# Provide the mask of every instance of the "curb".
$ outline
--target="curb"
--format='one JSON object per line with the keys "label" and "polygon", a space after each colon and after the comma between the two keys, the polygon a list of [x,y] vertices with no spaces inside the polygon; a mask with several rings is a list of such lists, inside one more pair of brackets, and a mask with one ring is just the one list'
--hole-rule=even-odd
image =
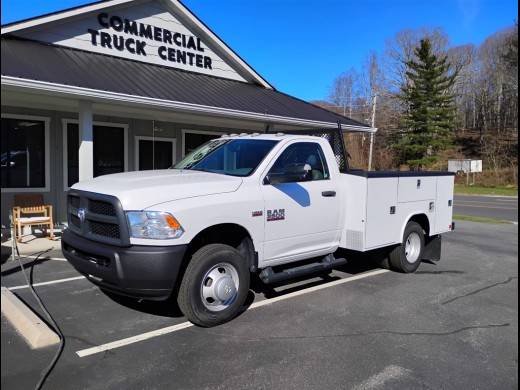
{"label": "curb", "polygon": [[60,340],[59,336],[43,321],[33,312],[17,297],[6,287],[1,287],[1,312],[24,338],[32,349],[36,349],[58,344]]}

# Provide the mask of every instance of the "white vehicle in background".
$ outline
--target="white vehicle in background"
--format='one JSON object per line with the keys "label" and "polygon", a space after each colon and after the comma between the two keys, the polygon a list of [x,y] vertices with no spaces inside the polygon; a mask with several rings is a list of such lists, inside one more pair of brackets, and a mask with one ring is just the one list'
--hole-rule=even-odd
{"label": "white vehicle in background", "polygon": [[341,131],[327,130],[310,135],[268,134],[232,135],[213,140],[193,151],[171,169],[121,173],[76,183],[68,193],[68,227],[62,236],[63,254],[78,271],[104,290],[142,299],[166,299],[174,292],[180,308],[190,321],[201,326],[210,327],[232,320],[241,309],[248,293],[251,273],[258,274],[263,283],[271,283],[344,265],[348,260],[334,256],[339,248],[360,252],[382,249],[388,253],[390,267],[396,271],[410,273],[417,269],[422,259],[440,260],[441,234],[453,230],[452,214],[454,174],[449,172],[377,172],[349,171]]}

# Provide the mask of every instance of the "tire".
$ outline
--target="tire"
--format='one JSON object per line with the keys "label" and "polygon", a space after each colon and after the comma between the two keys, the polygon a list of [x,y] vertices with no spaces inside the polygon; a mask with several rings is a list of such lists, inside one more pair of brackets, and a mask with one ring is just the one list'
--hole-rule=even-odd
{"label": "tire", "polygon": [[389,257],[390,268],[395,271],[405,273],[412,273],[416,271],[422,260],[425,243],[424,233],[421,225],[415,222],[407,222],[403,236],[403,242],[391,251]]}
{"label": "tire", "polygon": [[249,269],[245,261],[238,251],[229,246],[221,244],[210,244],[198,250],[193,256],[184,274],[179,290],[177,301],[180,309],[190,322],[201,327],[213,327],[229,321],[237,315],[246,300],[249,290],[250,276]]}

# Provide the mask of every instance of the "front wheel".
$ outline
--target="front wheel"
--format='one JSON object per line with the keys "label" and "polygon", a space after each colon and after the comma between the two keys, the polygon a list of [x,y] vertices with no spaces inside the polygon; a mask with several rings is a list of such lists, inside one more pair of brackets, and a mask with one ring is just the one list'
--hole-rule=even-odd
{"label": "front wheel", "polygon": [[416,271],[422,260],[425,243],[424,233],[421,225],[415,222],[407,222],[403,236],[403,242],[391,251],[389,257],[389,261],[391,269],[398,272],[407,273],[412,273]]}
{"label": "front wheel", "polygon": [[250,275],[248,267],[240,253],[230,246],[219,244],[210,244],[198,250],[193,256],[187,268],[181,283],[177,300],[181,310],[190,322],[203,327],[210,327],[222,324],[234,318],[238,313],[245,301],[249,290]]}

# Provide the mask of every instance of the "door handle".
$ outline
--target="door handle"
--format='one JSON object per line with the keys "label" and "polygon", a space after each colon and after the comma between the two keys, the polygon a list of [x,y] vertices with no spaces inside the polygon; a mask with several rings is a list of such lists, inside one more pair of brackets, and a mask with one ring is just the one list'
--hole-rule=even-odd
{"label": "door handle", "polygon": [[323,191],[322,194],[322,196],[327,197],[334,197],[336,196],[336,192],[334,191]]}

